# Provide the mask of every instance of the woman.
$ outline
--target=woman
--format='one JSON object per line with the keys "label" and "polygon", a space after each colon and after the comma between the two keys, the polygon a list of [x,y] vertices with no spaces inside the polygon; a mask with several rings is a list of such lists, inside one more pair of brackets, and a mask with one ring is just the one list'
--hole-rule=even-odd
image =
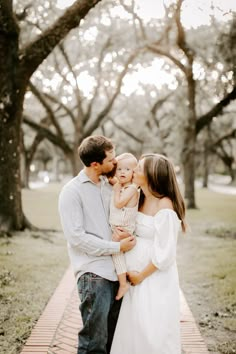
{"label": "woman", "polygon": [[126,258],[129,280],[132,285],[124,297],[119,316],[111,350],[111,354],[181,354],[180,333],[179,283],[176,262],[176,254],[177,236],[181,225],[185,232],[185,205],[178,186],[173,166],[166,157],[156,154],[148,154],[142,156],[134,173],[133,182],[141,187],[139,210],[136,221],[136,228],[137,242],[135,247],[130,251],[126,253]]}

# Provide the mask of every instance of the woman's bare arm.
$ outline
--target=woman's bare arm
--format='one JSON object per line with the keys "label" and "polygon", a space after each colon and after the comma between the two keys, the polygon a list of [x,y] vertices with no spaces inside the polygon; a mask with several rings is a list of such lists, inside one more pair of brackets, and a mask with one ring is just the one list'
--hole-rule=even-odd
{"label": "woman's bare arm", "polygon": [[128,278],[131,284],[132,285],[136,285],[142,282],[142,281],[153,273],[159,269],[152,263],[149,263],[141,272],[133,271],[131,271],[127,273]]}

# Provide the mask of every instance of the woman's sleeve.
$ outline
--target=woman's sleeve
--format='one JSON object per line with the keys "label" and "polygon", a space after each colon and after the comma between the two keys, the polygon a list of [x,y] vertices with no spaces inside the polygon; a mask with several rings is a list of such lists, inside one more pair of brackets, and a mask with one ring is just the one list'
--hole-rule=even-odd
{"label": "woman's sleeve", "polygon": [[152,262],[159,270],[163,270],[167,269],[175,262],[176,258],[176,253],[177,239],[180,222],[178,223],[177,217],[175,213],[171,210],[160,210],[154,218],[155,234],[154,241],[154,245],[152,255]]}

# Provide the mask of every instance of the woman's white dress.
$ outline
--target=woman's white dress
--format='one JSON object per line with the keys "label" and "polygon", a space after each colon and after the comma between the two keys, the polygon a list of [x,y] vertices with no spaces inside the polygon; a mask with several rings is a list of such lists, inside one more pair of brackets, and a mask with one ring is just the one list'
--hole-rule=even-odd
{"label": "woman's white dress", "polygon": [[177,238],[180,227],[180,221],[176,213],[170,209],[162,209],[155,216],[151,216],[138,212],[136,223],[137,244],[131,251],[126,252],[126,262],[128,270],[132,270],[141,271],[151,262],[159,269],[138,285],[130,287],[129,291],[124,296],[118,320],[110,354],[181,354],[180,335],[180,317],[179,294],[179,286],[178,273],[176,263],[176,254]]}

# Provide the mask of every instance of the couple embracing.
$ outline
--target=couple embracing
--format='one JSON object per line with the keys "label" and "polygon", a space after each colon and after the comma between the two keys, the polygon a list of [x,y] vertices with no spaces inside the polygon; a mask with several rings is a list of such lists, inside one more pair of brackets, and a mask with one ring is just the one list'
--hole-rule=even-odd
{"label": "couple embracing", "polygon": [[[77,282],[83,326],[79,333],[78,354],[145,354],[181,354],[180,335],[179,283],[176,262],[177,235],[180,229],[185,232],[185,205],[179,189],[172,163],[164,156],[157,154],[143,154],[138,162],[132,154],[126,153],[115,158],[115,148],[111,140],[103,136],[95,135],[84,139],[78,149],[79,156],[84,166],[83,170],[63,187],[59,199],[59,211],[64,234],[67,241],[69,256]],[[110,178],[115,170],[115,178]]]}

